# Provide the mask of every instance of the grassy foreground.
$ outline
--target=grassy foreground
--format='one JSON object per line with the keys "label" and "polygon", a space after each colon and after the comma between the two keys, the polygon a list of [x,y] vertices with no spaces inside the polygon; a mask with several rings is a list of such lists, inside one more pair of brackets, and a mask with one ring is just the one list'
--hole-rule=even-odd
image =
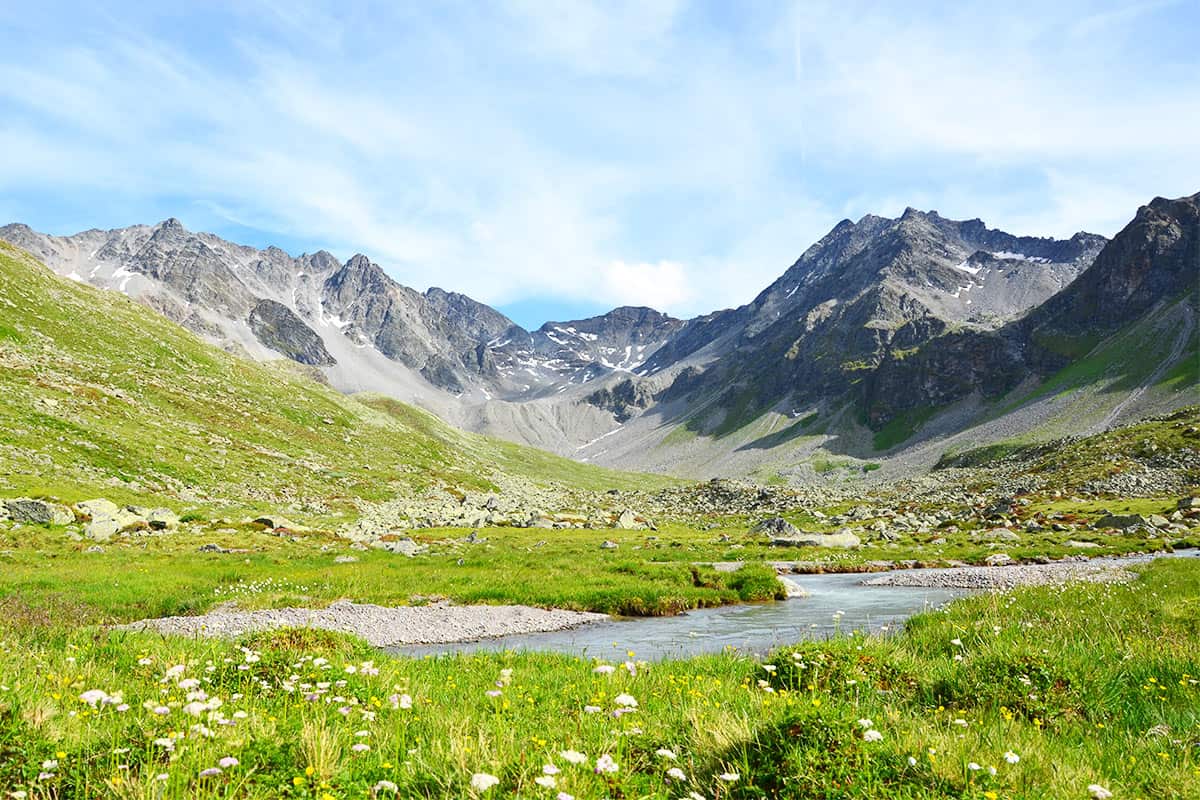
{"label": "grassy foreground", "polygon": [[1115,797],[1194,798],[1200,794],[1200,571],[1195,561],[1163,561],[1146,568],[1139,582],[1124,586],[1076,586],[976,597],[916,618],[894,638],[845,637],[775,652],[765,664],[739,653],[674,662],[608,665],[557,656],[507,653],[416,660],[384,656],[353,640],[329,634],[283,632],[227,643],[71,628],[69,618],[28,613],[10,596],[0,622],[0,782],[10,796],[37,798],[355,798],[380,797],[677,798],[844,797],[867,798],[1086,798],[1109,790]]}

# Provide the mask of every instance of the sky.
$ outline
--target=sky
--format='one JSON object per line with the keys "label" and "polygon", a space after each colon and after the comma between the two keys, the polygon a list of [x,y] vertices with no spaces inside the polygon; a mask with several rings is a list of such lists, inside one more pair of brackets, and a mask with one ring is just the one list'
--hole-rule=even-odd
{"label": "sky", "polygon": [[907,205],[985,222],[1016,234],[1067,236],[1080,229],[1112,236],[1150,198],[1200,192],[1200,3],[1190,0],[1066,0],[1027,2],[705,2],[682,0],[525,0],[365,3],[296,1],[0,3],[0,222],[19,221],[55,235],[178,218],[188,227],[256,246],[277,245],[294,254],[325,248],[342,258],[364,252],[402,283],[420,289],[435,285],[493,304],[527,327],[601,312],[618,305],[647,305],[686,317],[747,302],[840,220],[870,213],[897,217]]}

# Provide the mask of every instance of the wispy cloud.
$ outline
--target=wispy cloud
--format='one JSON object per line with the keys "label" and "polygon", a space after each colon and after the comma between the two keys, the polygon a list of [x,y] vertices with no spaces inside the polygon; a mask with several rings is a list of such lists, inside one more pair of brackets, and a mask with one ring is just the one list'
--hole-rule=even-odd
{"label": "wispy cloud", "polygon": [[[1151,195],[1195,192],[1200,163],[1193,132],[1200,127],[1200,62],[1192,40],[1200,14],[1187,3],[961,4],[955,7],[803,2],[793,7],[690,2],[457,3],[374,9],[343,4],[262,2],[106,10],[64,3],[0,17],[0,36],[13,44],[0,52],[0,187],[6,211],[40,227],[63,231],[180,216],[194,227],[257,231],[258,239],[369,254],[410,286],[442,285],[499,305],[533,297],[597,304],[648,303],[685,315],[745,302],[840,218],[919,205],[1032,233],[1066,234],[1082,228],[1109,234]],[[53,21],[67,15],[77,21],[69,32]]]}

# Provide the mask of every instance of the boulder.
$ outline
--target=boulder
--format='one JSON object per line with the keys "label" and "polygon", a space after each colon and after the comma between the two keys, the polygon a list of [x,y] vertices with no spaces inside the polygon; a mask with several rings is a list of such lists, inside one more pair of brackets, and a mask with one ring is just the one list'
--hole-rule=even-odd
{"label": "boulder", "polygon": [[631,509],[625,509],[618,517],[613,526],[619,529],[630,530],[638,529],[643,527],[638,521],[637,515]]}
{"label": "boulder", "polygon": [[861,539],[853,533],[839,533],[829,534],[798,531],[796,534],[772,537],[769,544],[778,547],[804,547],[811,546],[820,547],[853,549],[861,546]]}
{"label": "boulder", "polygon": [[102,498],[79,502],[75,506],[76,511],[82,515],[90,517],[94,519],[115,519],[117,515],[121,510],[119,506],[111,501]]}
{"label": "boulder", "polygon": [[1141,515],[1121,515],[1107,514],[1094,523],[1093,528],[1109,528],[1121,530],[1129,530],[1140,527],[1151,527],[1149,520]]}
{"label": "boulder", "polygon": [[1200,496],[1188,496],[1180,499],[1177,503],[1177,508],[1183,510],[1200,509]]}
{"label": "boulder", "polygon": [[107,541],[120,531],[120,526],[116,521],[110,518],[103,518],[98,520],[94,520],[86,524],[83,531],[84,537],[95,541]]}
{"label": "boulder", "polygon": [[1087,541],[1069,540],[1065,542],[1066,546],[1075,548],[1084,549],[1099,548],[1101,545],[1095,542]]}
{"label": "boulder", "polygon": [[782,517],[772,517],[763,520],[756,525],[752,532],[757,533],[764,533],[773,536],[793,536],[799,534],[801,531]]}
{"label": "boulder", "polygon": [[9,517],[12,521],[36,524],[66,525],[74,522],[75,518],[73,512],[63,506],[45,501],[24,498],[3,501]]}
{"label": "boulder", "polygon": [[1150,525],[1156,528],[1168,528],[1170,525],[1170,521],[1161,515],[1153,514],[1147,517],[1147,520]]}
{"label": "boulder", "polygon": [[610,540],[605,540],[600,544],[600,548],[607,550],[613,550],[618,549],[619,545],[615,542]]}
{"label": "boulder", "polygon": [[984,563],[989,566],[1003,566],[1013,563],[1013,559],[1006,553],[997,553],[988,556]]}
{"label": "boulder", "polygon": [[179,516],[169,509],[163,508],[157,508],[148,512],[146,516],[146,520],[152,530],[162,531],[163,530],[173,530],[179,527],[180,523]]}
{"label": "boulder", "polygon": [[267,514],[254,519],[253,523],[263,525],[272,530],[282,528],[286,528],[292,530],[299,530],[302,528],[281,515],[275,514]]}
{"label": "boulder", "polygon": [[346,564],[355,563],[359,561],[357,557],[349,555],[342,555],[335,557],[334,564]]}
{"label": "boulder", "polygon": [[77,512],[91,518],[92,523],[105,523],[96,527],[98,531],[106,530],[114,524],[117,531],[135,528],[146,523],[145,510],[130,506],[122,508],[110,501],[103,499],[87,500],[77,504],[75,508]]}
{"label": "boulder", "polygon": [[997,527],[980,534],[980,538],[986,541],[1020,541],[1020,536],[1007,528]]}
{"label": "boulder", "polygon": [[376,541],[371,544],[372,547],[394,553],[406,556],[410,558],[427,552],[428,547],[418,543],[410,539],[400,539],[402,540],[384,541]]}

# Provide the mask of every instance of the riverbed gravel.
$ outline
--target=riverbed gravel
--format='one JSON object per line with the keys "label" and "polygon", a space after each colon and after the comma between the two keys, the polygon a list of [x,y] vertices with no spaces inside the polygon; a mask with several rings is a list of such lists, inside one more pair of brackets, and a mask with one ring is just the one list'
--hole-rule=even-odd
{"label": "riverbed gravel", "polygon": [[1136,575],[1122,565],[1109,562],[1058,562],[1046,564],[970,567],[897,571],[864,580],[861,585],[870,586],[915,587],[961,589],[1005,590],[1021,586],[1049,585],[1076,582],[1116,583],[1132,580]]}
{"label": "riverbed gravel", "polygon": [[376,647],[462,642],[498,637],[565,630],[608,619],[608,615],[515,605],[504,606],[439,604],[409,607],[387,607],[341,601],[320,609],[288,608],[251,611],[214,611],[203,615],[143,620],[120,627],[124,629],[150,631],[172,635],[232,638],[246,633],[286,627],[314,628],[355,634]]}

